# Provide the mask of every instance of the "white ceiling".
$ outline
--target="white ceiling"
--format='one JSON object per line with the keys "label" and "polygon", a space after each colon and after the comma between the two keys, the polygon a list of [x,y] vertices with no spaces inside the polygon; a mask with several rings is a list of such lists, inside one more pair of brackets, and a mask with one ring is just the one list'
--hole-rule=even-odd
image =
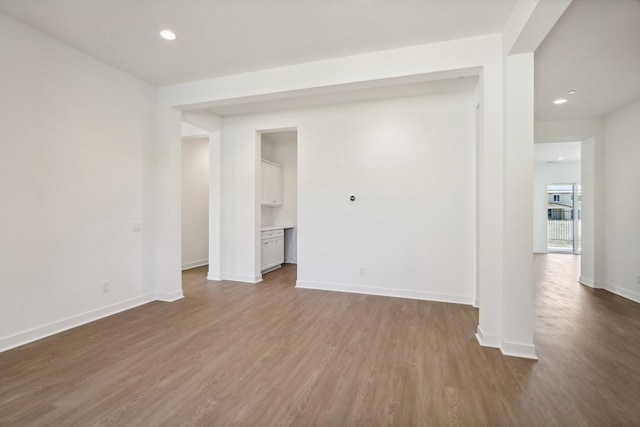
{"label": "white ceiling", "polygon": [[[535,53],[535,121],[576,119],[602,117],[627,105],[640,98],[640,0],[574,0]],[[552,101],[561,97],[568,99],[567,104],[553,106]],[[566,94],[571,89],[578,91],[573,95]]]}
{"label": "white ceiling", "polygon": [[[216,0],[0,0],[0,11],[65,43],[155,85],[163,85],[367,52],[501,32],[516,0]],[[164,41],[157,34],[165,27],[174,30],[180,38],[175,42]]]}
{"label": "white ceiling", "polygon": [[[503,29],[516,0],[181,0],[0,0],[0,11],[57,39],[154,85],[162,85],[366,52],[498,32]],[[574,0],[535,53],[535,117],[536,121],[602,117],[640,98],[640,0]],[[395,93],[403,88],[394,87],[386,94],[363,91],[344,94],[341,99],[314,97],[294,101],[291,97],[284,102],[287,108],[404,95]],[[274,110],[274,105],[241,103],[235,106],[219,106],[219,114],[230,115]],[[173,43],[162,40],[157,34],[163,27],[177,31],[179,39]],[[560,106],[552,105],[553,98],[567,96],[570,102]],[[428,91],[434,89],[433,83],[428,83],[421,89],[415,87],[410,89]],[[566,96],[569,89],[577,90],[576,95]]]}
{"label": "white ceiling", "polygon": [[580,162],[581,158],[581,142],[546,143],[536,143],[534,146],[534,163],[569,163]]}

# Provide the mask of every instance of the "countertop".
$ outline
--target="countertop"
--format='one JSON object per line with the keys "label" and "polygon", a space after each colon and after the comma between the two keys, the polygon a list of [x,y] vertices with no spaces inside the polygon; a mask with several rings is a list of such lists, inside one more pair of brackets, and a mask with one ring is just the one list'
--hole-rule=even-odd
{"label": "countertop", "polygon": [[265,226],[261,227],[261,231],[270,231],[284,229],[288,229],[295,228],[295,226],[293,225],[272,225],[268,226]]}

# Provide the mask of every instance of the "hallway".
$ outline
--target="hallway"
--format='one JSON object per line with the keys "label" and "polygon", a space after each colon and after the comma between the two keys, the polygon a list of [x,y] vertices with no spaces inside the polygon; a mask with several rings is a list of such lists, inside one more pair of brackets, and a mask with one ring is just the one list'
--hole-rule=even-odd
{"label": "hallway", "polygon": [[566,421],[566,425],[583,425],[606,426],[637,425],[640,415],[640,321],[640,305],[634,302],[601,289],[592,289],[577,282],[580,269],[580,256],[568,254],[535,254],[534,258],[535,290],[535,315],[534,326],[536,347],[539,359],[533,373],[540,373],[533,378],[532,384],[540,388],[540,394],[547,394],[549,413],[564,413],[563,417],[574,416],[574,422]]}

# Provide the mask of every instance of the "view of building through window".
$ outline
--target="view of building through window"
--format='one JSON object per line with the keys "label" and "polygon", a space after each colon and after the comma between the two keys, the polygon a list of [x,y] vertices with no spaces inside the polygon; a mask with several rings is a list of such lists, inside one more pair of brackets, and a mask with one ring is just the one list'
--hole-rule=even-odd
{"label": "view of building through window", "polygon": [[549,252],[565,252],[580,253],[581,245],[581,186],[573,184],[550,184],[547,188],[547,248]]}

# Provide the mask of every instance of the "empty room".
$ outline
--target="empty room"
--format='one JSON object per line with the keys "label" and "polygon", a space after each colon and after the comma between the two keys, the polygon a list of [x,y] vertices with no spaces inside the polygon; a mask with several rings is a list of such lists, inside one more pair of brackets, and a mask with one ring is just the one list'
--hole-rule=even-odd
{"label": "empty room", "polygon": [[349,426],[633,426],[640,417],[640,203],[636,173],[640,155],[640,3],[636,0],[426,0],[422,1],[208,0],[107,2],[96,0],[0,0],[0,195],[0,251],[0,426],[304,425]]}

